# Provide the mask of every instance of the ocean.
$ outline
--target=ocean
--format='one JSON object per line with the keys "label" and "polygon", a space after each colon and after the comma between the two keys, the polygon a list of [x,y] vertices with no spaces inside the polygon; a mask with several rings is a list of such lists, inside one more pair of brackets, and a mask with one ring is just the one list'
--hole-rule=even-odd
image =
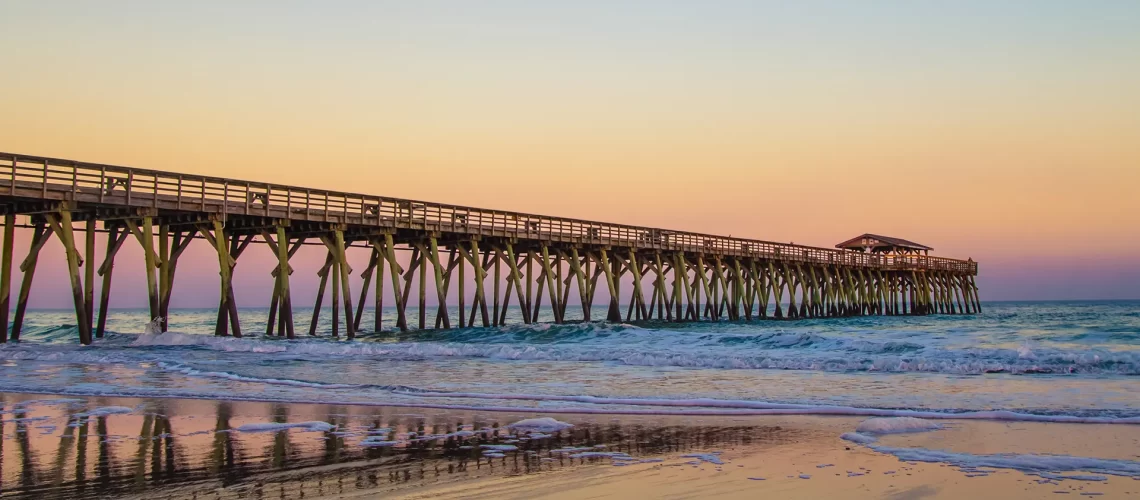
{"label": "ocean", "polygon": [[[743,414],[821,414],[944,417],[1010,420],[1140,423],[1140,301],[1090,301],[1086,302],[984,302],[981,315],[943,315],[748,322],[607,324],[602,322],[523,325],[517,310],[511,310],[506,327],[395,332],[394,311],[384,310],[385,332],[363,334],[353,341],[330,338],[327,309],[319,336],[308,337],[308,312],[297,310],[298,340],[263,336],[266,309],[241,309],[245,339],[212,336],[216,312],[209,310],[173,310],[168,334],[142,335],[148,321],[145,310],[117,310],[108,319],[108,336],[89,346],[78,346],[72,311],[30,311],[21,341],[0,346],[6,392],[75,396],[158,398],[397,406],[562,413],[694,415]],[[362,325],[372,325],[372,310],[365,312]]]}

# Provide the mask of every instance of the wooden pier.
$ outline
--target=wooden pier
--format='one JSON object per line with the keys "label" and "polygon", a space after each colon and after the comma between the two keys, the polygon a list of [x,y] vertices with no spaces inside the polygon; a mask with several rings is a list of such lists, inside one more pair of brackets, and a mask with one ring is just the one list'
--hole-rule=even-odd
{"label": "wooden pier", "polygon": [[[370,292],[377,312],[383,308],[384,286],[392,286],[399,330],[503,325],[513,300],[525,323],[543,321],[564,322],[573,290],[585,321],[598,319],[593,307],[596,288],[602,285],[610,298],[603,318],[608,321],[705,321],[814,318],[867,315],[973,314],[981,310],[976,283],[977,263],[902,251],[889,253],[824,248],[331,191],[89,163],[0,152],[0,206],[4,211],[3,249],[0,264],[0,324],[9,324],[14,232],[19,215],[33,231],[28,256],[18,264],[23,274],[9,338],[19,338],[40,250],[52,236],[65,246],[80,343],[104,336],[115,254],[128,240],[143,247],[146,275],[151,318],[161,318],[164,331],[180,254],[195,240],[211,245],[218,255],[220,288],[216,335],[243,335],[232,284],[237,261],[251,243],[268,244],[278,261],[266,335],[296,336],[290,286],[290,258],[304,244],[320,244],[327,249],[308,335],[315,335],[326,289],[331,293],[333,335],[382,330],[380,313],[372,326],[360,324]],[[351,289],[348,251],[370,251],[369,264],[362,270],[363,286],[356,293]],[[105,260],[95,263],[96,232],[107,233]],[[433,283],[437,305],[427,306],[428,281]],[[418,284],[417,308],[408,308],[413,283]],[[99,303],[95,304],[95,274],[102,276]],[[397,260],[397,252],[411,252],[406,267]],[[448,303],[452,285],[458,288],[457,303]],[[449,320],[452,307],[458,308],[457,326]]]}

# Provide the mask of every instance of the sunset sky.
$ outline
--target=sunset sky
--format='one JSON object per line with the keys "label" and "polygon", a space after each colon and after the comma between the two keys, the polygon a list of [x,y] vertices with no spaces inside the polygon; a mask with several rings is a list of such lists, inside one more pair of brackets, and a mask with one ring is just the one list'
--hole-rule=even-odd
{"label": "sunset sky", "polygon": [[[1140,298],[1140,1],[640,2],[595,1],[85,2],[0,0],[0,151],[220,176],[826,246],[865,232],[899,236],[935,247],[935,254],[980,261],[982,297],[987,300]],[[190,248],[179,267],[178,289],[174,306],[214,306],[217,299],[217,263],[206,243]],[[71,306],[60,243],[51,243],[37,276],[33,307]],[[268,305],[272,255],[261,247],[239,266],[239,303]],[[127,245],[116,271],[114,305],[141,308],[146,302],[138,245]],[[309,302],[323,252],[306,250],[298,258],[294,300]]]}

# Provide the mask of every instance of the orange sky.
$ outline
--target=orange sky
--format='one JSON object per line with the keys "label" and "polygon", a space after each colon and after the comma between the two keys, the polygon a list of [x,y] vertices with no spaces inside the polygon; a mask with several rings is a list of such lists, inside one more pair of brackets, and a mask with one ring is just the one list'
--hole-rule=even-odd
{"label": "orange sky", "polygon": [[559,7],[493,1],[479,8],[430,3],[349,2],[326,8],[290,3],[167,5],[125,2],[111,5],[10,3],[0,6],[0,17],[9,21],[0,33],[0,150],[135,166],[827,246],[865,231],[899,236],[934,246],[939,255],[979,260],[983,270],[1034,285],[1008,288],[1002,299],[1048,287],[1047,297],[1066,297],[1064,279],[1041,280],[1038,269],[1106,263],[1078,296],[1140,298],[1140,284],[1115,283],[1116,274],[1140,270],[1140,44],[1138,7],[1019,1],[1002,6],[966,2],[942,7],[884,3],[859,9],[840,3],[801,7],[725,2],[696,7],[593,3]]}

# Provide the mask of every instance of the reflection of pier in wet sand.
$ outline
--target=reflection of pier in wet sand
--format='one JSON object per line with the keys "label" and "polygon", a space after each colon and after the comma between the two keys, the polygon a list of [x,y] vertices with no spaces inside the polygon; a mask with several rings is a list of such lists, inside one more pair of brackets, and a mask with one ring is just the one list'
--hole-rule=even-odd
{"label": "reflection of pier in wet sand", "polygon": [[[529,474],[581,466],[610,466],[610,457],[577,457],[566,448],[625,454],[636,460],[686,452],[790,442],[796,432],[751,424],[710,426],[681,424],[656,417],[635,423],[616,424],[610,417],[560,417],[576,426],[552,433],[510,430],[505,425],[531,415],[519,414],[343,406],[107,398],[47,400],[8,395],[0,431],[3,435],[1,494],[15,498],[53,498],[138,496],[232,498],[298,498],[366,491],[385,492],[471,479]],[[514,446],[499,456],[488,456],[482,445]],[[273,429],[271,423],[309,426]]]}

